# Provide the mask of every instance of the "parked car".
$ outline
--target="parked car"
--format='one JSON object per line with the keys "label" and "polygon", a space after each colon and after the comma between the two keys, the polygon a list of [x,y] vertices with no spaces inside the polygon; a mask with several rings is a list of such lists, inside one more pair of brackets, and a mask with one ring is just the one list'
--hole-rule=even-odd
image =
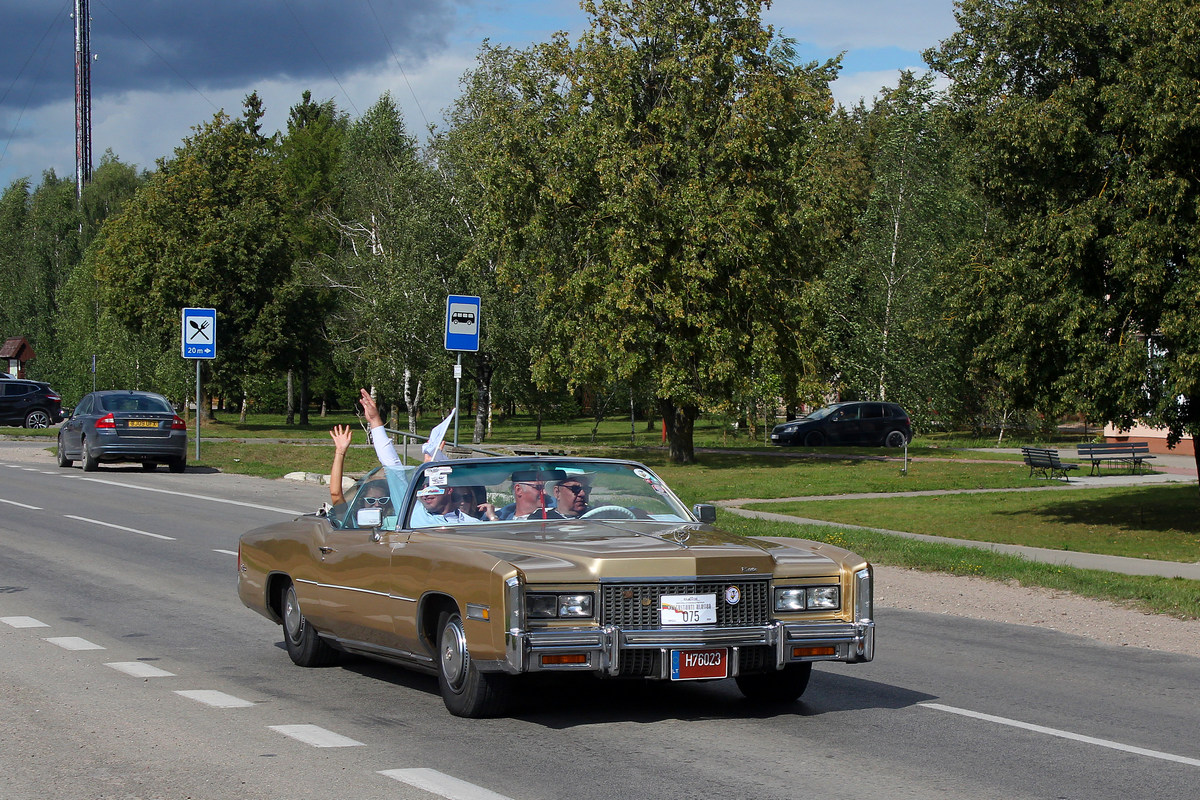
{"label": "parked car", "polygon": [[[475,717],[501,714],[510,702],[513,676],[585,673],[602,678],[676,681],[733,679],[745,697],[761,701],[792,702],[806,690],[814,661],[866,662],[874,656],[873,569],[861,556],[831,545],[783,537],[744,537],[717,530],[713,505],[684,506],[657,474],[641,464],[624,460],[540,457],[445,460],[406,468],[377,468],[347,494],[348,504],[251,531],[241,536],[237,565],[241,602],[282,627],[285,647],[293,663],[307,667],[332,665],[344,653],[364,655],[437,675],[445,707],[456,716]],[[499,517],[519,485],[527,508],[508,520]],[[476,506],[480,519],[444,509]],[[460,493],[474,500],[458,506]]]}
{"label": "parked car", "polygon": [[842,402],[823,407],[803,417],[774,426],[770,438],[774,445],[803,445],[813,447],[827,445],[872,446],[901,447],[912,440],[911,418],[903,408],[895,403],[877,402]]}
{"label": "parked car", "polygon": [[172,405],[164,396],[148,392],[127,390],[95,391],[84,396],[60,430],[58,436],[58,465],[69,468],[75,460],[81,460],[83,471],[95,471],[100,463],[127,462],[140,462],[145,470],[153,470],[161,463],[166,463],[171,472],[183,472],[186,466],[187,440],[186,422],[176,414]]}
{"label": "parked car", "polygon": [[61,396],[46,383],[21,379],[9,378],[0,383],[0,424],[9,425],[18,425],[29,428],[46,428],[62,421]]}

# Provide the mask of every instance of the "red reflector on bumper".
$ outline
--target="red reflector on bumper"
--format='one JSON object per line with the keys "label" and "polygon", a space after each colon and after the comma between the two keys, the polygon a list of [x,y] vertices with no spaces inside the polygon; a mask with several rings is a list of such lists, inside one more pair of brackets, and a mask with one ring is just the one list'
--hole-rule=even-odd
{"label": "red reflector on bumper", "polygon": [[560,665],[587,664],[588,660],[586,654],[565,654],[563,655],[545,655],[541,656],[541,662],[543,666]]}

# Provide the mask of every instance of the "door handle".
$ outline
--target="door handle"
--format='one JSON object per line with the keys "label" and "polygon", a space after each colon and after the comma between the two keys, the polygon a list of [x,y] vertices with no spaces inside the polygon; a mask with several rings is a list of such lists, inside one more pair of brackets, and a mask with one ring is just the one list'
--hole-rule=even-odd
{"label": "door handle", "polygon": [[327,554],[331,553],[336,552],[334,548],[325,546],[320,546],[319,549],[322,554]]}

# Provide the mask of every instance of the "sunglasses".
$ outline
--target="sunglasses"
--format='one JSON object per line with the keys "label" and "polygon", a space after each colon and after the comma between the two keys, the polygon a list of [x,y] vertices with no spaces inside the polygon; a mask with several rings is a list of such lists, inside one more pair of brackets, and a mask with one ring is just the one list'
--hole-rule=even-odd
{"label": "sunglasses", "polygon": [[579,484],[569,485],[564,485],[560,484],[557,488],[570,490],[575,496],[590,491],[590,487],[584,486]]}
{"label": "sunglasses", "polygon": [[544,483],[539,483],[523,481],[519,481],[514,485],[519,485],[528,486],[541,491],[544,487]]}
{"label": "sunglasses", "polygon": [[364,503],[368,506],[383,506],[388,504],[390,500],[390,496],[375,497],[369,496],[364,498]]}

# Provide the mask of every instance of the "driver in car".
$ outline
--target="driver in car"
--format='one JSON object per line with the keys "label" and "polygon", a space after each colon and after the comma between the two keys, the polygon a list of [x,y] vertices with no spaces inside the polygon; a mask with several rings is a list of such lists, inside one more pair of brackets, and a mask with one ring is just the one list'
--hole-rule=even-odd
{"label": "driver in car", "polygon": [[580,517],[590,509],[589,501],[592,473],[572,473],[555,483],[552,489],[552,495],[556,501],[555,508],[532,512],[528,519],[570,519]]}

